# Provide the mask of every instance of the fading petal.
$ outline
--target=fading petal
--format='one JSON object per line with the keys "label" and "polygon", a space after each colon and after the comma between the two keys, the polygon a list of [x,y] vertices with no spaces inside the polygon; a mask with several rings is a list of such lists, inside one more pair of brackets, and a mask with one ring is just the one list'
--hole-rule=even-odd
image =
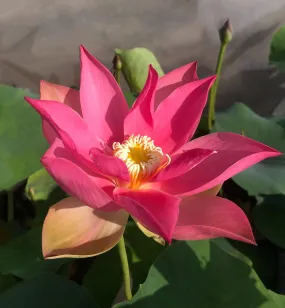
{"label": "fading petal", "polygon": [[82,115],[79,96],[79,91],[65,86],[55,84],[42,80],[40,82],[40,99],[42,100],[46,100],[57,101],[65,104],[69,106],[73,109],[79,114]]}
{"label": "fading petal", "polygon": [[93,209],[85,205],[75,198],[66,198],[51,207],[44,221],[42,235],[42,248],[44,257],[49,259],[56,258],[64,258],[68,257],[75,258],[81,258],[95,256],[103,253],[109,250],[117,244],[123,234],[128,218],[128,214],[122,210],[114,212],[104,212]]}
{"label": "fading petal", "polygon": [[163,237],[166,241],[171,242],[172,234],[176,224],[178,216],[180,199],[160,191],[148,189],[144,190],[132,190],[125,188],[115,188],[114,193],[115,201],[124,209],[137,219],[143,225],[152,232],[158,234]]}
{"label": "fading petal", "polygon": [[220,184],[218,185],[213,187],[208,190],[203,191],[197,194],[197,195],[208,196],[216,196],[222,187],[222,184]]}
{"label": "fading petal", "polygon": [[155,98],[155,110],[159,104],[177,88],[183,85],[196,80],[198,79],[197,72],[197,62],[193,62],[176,69],[175,69],[163,76],[159,78]]}
{"label": "fading petal", "polygon": [[281,153],[270,147],[256,141],[240,135],[232,133],[216,133],[207,135],[194,140],[186,144],[183,148],[179,150],[179,153],[197,147],[216,151],[217,153],[210,156],[194,168],[187,173],[174,179],[160,183],[159,188],[171,194],[184,194],[191,195],[200,193],[222,183],[233,176],[251,166],[267,158],[281,155]]}
{"label": "fading petal", "polygon": [[123,127],[123,121],[128,112],[128,106],[123,94],[118,84],[108,69],[96,59],[82,46],[80,47],[81,67],[80,98],[83,117],[87,123],[90,130],[104,142],[110,142],[110,139],[117,139],[115,141],[122,141],[124,136]]}
{"label": "fading petal", "polygon": [[149,68],[149,72],[146,83],[143,89],[126,118],[124,122],[124,131],[126,135],[136,134],[145,135],[153,128],[153,123],[154,101],[156,88],[158,80],[158,75],[154,68],[150,64]]}
{"label": "fading petal", "polygon": [[154,233],[150,231],[146,228],[139,222],[135,219],[133,220],[135,221],[137,226],[147,237],[151,238],[160,244],[164,246],[165,245],[165,241],[162,237],[157,234]]}
{"label": "fading petal", "polygon": [[160,182],[161,181],[165,181],[182,175],[189,171],[211,155],[215,154],[215,152],[211,150],[199,149],[191,149],[191,150],[171,156],[171,163],[164,169],[154,178],[152,178],[152,181]]}
{"label": "fading petal", "polygon": [[232,201],[218,197],[208,196],[192,196],[190,197],[184,197],[181,202],[179,216],[177,224],[173,234],[173,239],[184,240],[196,240],[220,237],[225,237],[241,241],[252,244],[256,244],[254,238],[250,224],[244,212],[235,204]]}
{"label": "fading petal", "polygon": [[56,140],[48,151],[46,152],[41,161],[44,166],[50,174],[62,188],[65,191],[72,196],[77,198],[87,205],[93,208],[100,208],[103,210],[111,210],[118,209],[117,205],[115,204],[110,196],[110,190],[112,186],[114,190],[114,184],[110,181],[94,177],[81,168],[76,164],[76,160],[73,155],[68,149],[64,148],[59,140]]}
{"label": "fading petal", "polygon": [[[79,97],[79,93],[77,90],[67,87],[55,84],[42,80],[40,82],[40,100],[46,100],[57,101],[65,104],[69,106],[73,109],[79,114],[82,115]],[[49,144],[53,144],[52,143],[57,136],[57,135],[53,128],[44,120],[43,123],[43,131],[44,135],[49,143]]]}
{"label": "fading petal", "polygon": [[199,123],[202,113],[207,101],[208,92],[215,79],[215,76],[191,82],[178,88],[167,97],[158,107],[154,115],[154,129],[150,136],[155,142],[156,146],[161,147],[164,153],[171,154],[177,150],[187,142],[194,134]]}

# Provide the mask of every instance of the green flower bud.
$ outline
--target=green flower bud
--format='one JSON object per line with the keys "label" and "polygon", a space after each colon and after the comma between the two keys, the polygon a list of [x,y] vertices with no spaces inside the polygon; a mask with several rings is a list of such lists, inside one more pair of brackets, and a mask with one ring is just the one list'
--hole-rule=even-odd
{"label": "green flower bud", "polygon": [[220,42],[221,41],[223,43],[229,43],[232,39],[232,35],[233,33],[231,24],[229,19],[227,19],[223,26],[219,29]]}

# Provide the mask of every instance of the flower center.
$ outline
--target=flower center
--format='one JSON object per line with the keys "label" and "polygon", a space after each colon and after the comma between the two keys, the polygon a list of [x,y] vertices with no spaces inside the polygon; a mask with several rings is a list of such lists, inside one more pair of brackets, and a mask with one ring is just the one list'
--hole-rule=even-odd
{"label": "flower center", "polygon": [[146,136],[132,135],[127,139],[122,142],[123,143],[115,142],[113,144],[114,155],[124,161],[128,169],[130,176],[131,180],[129,184],[129,188],[138,189],[140,185],[148,181],[152,177],[159,172],[169,164],[171,159],[170,159],[169,155],[163,153],[161,148],[154,145],[154,141],[150,138]]}

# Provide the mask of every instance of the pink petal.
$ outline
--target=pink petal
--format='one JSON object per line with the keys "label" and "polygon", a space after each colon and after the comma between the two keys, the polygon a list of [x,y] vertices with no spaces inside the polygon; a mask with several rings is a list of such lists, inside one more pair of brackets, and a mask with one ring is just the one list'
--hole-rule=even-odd
{"label": "pink petal", "polygon": [[172,234],[176,224],[179,210],[179,205],[180,199],[160,191],[148,189],[144,190],[137,190],[137,191],[119,187],[114,190],[114,196],[115,200],[119,205],[133,216],[143,225],[152,232],[160,235],[170,243],[171,242]]}
{"label": "pink petal", "polygon": [[129,173],[125,163],[120,159],[116,157],[107,155],[104,154],[97,149],[93,147],[90,151],[90,155],[96,167],[100,172],[104,174],[113,175],[113,176],[124,180],[128,182],[130,180],[129,175]]}
{"label": "pink petal", "polygon": [[184,197],[181,202],[179,216],[177,224],[173,234],[173,239],[184,240],[196,240],[220,237],[225,237],[253,244],[255,244],[254,238],[250,224],[244,212],[235,204],[232,201],[218,197],[210,196],[193,196],[189,197]]}
{"label": "pink petal", "polygon": [[209,189],[217,185],[222,183],[233,176],[251,166],[267,158],[278,156],[282,154],[274,149],[256,141],[240,135],[232,133],[215,133],[198,138],[188,143],[178,151],[181,153],[190,149],[200,148],[217,151],[217,153],[210,156],[194,168],[187,173],[174,179],[160,183],[159,188],[171,194],[182,194],[193,195]]}
{"label": "pink petal", "polygon": [[90,130],[104,142],[110,142],[110,138],[114,141],[122,141],[124,136],[123,127],[123,121],[128,112],[128,105],[119,86],[108,69],[97,60],[82,46],[80,47],[81,63],[80,101],[84,120],[86,121]]}
{"label": "pink petal", "polygon": [[78,113],[68,106],[59,102],[55,101],[49,101],[39,100],[31,98],[26,97],[27,102],[31,104],[32,106],[51,127],[56,131],[57,135],[61,139],[65,146],[73,150],[76,150],[88,158],[90,149],[95,146],[100,146],[99,140],[90,132],[87,125],[83,120]]}
{"label": "pink petal", "polygon": [[[117,174],[116,172],[118,168],[117,165],[122,165],[121,161],[115,159],[111,160],[101,160],[101,163],[96,165],[90,157],[90,149],[94,147],[103,148],[99,141],[89,130],[86,124],[79,114],[74,111],[70,107],[55,101],[43,101],[30,98],[25,99],[39,112],[42,117],[54,130],[63,142],[64,146],[72,151],[74,156],[76,155],[81,165],[84,165],[95,172],[103,174],[109,169],[110,173],[105,175],[121,178],[123,180],[128,181],[129,177],[126,166],[125,169],[125,173],[121,173]],[[108,167],[104,166],[108,164]]]}
{"label": "pink petal", "polygon": [[154,68],[150,64],[149,68],[149,72],[147,80],[145,85],[143,89],[126,118],[125,117],[124,127],[125,135],[138,134],[142,135],[146,135],[153,127],[154,100],[155,96],[154,96],[158,80],[158,75]]}
{"label": "pink petal", "polygon": [[44,222],[42,234],[42,248],[44,257],[49,259],[69,257],[74,258],[80,258],[93,256],[101,254],[109,250],[117,244],[123,234],[128,218],[128,214],[123,210],[115,212],[104,212],[93,209],[85,205],[75,198],[67,198],[52,206],[49,211]]}
{"label": "pink petal", "polygon": [[160,78],[159,77],[155,99],[155,110],[159,104],[177,88],[183,85],[196,80],[198,79],[197,72],[197,62],[193,62],[188,64],[174,70],[173,70]]}
{"label": "pink petal", "polygon": [[161,181],[165,181],[182,175],[189,171],[200,163],[205,159],[216,152],[213,152],[215,151],[202,149],[196,148],[198,149],[192,149],[179,154],[173,155],[171,158],[171,163],[154,178],[150,179],[153,181],[159,182]]}
{"label": "pink petal", "polygon": [[164,153],[171,154],[185,144],[193,135],[199,123],[202,113],[207,101],[208,92],[215,79],[215,76],[191,82],[178,88],[167,97],[158,107],[154,115],[154,128],[153,132],[150,136],[155,142],[156,146],[161,147]]}
{"label": "pink petal", "polygon": [[[48,100],[57,101],[65,104],[69,106],[73,109],[79,114],[82,115],[79,97],[79,93],[77,90],[67,87],[47,82],[48,81],[40,80],[40,100]],[[44,135],[49,143],[51,145],[56,137],[56,133],[49,124],[45,121],[43,121],[43,131]]]}
{"label": "pink petal", "polygon": [[62,188],[65,191],[70,195],[77,198],[87,205],[93,208],[102,208],[102,210],[111,210],[118,209],[117,205],[113,201],[110,194],[114,188],[114,184],[110,181],[95,177],[89,174],[77,165],[72,152],[66,148],[62,147],[61,142],[57,139],[43,157],[41,161],[42,163],[49,173]]}

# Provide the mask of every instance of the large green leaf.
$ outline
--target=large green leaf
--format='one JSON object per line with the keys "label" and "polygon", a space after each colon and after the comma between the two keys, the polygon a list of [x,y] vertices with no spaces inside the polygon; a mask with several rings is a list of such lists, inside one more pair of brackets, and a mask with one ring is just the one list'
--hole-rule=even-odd
{"label": "large green leaf", "polygon": [[281,295],[271,291],[270,289],[269,292],[269,293],[273,299],[276,303],[278,308],[281,307],[279,308],[285,307],[285,296],[283,295]]}
{"label": "large green leaf", "polygon": [[136,99],[136,95],[133,93],[129,91],[127,92],[125,92],[124,95],[126,100],[129,107],[131,108],[134,103]]}
{"label": "large green leaf", "polygon": [[277,275],[276,271],[277,265],[276,250],[270,242],[266,241],[259,241],[257,246],[247,244],[242,242],[236,241],[230,241],[233,247],[239,251],[244,255],[252,262],[252,266],[262,281],[265,286],[270,289],[275,289],[276,287]]}
{"label": "large green leaf", "polygon": [[0,273],[0,293],[2,293],[16,284],[17,284],[18,281],[17,280],[13,275],[4,275]]}
{"label": "large green leaf", "polygon": [[205,241],[181,242],[175,243],[164,252],[157,260],[151,268],[147,279],[138,292],[131,301],[122,303],[115,306],[117,308],[128,307],[145,308],[159,307],[170,308],[199,308],[203,307],[220,308],[254,308],[279,308],[284,307],[278,304],[279,297],[276,293],[274,300],[272,294],[266,289],[249,263],[236,256],[222,244],[223,240],[203,240]]}
{"label": "large green leaf", "polygon": [[0,295],[0,308],[62,308],[66,307],[71,308],[94,308],[98,307],[83,288],[73,282],[59,276],[51,274],[47,274],[38,276],[31,280],[22,282]]}
{"label": "large green leaf", "polygon": [[115,53],[120,56],[122,63],[122,70],[125,78],[132,92],[140,93],[146,81],[148,73],[150,63],[156,70],[160,76],[165,75],[157,59],[153,53],[149,50],[145,48],[132,48],[134,49],[123,50],[119,49],[115,49]]}
{"label": "large green leaf", "polygon": [[34,173],[30,176],[29,176],[25,189],[26,195],[33,201],[43,201],[47,200],[51,192],[57,187],[57,183],[55,181],[48,173],[44,168],[42,168]]}
{"label": "large green leaf", "polygon": [[273,35],[270,47],[269,62],[272,64],[276,65],[280,70],[285,71],[285,26],[283,26]]}
{"label": "large green leaf", "polygon": [[29,96],[34,97],[36,96],[27,90],[14,88],[8,86],[0,85],[0,171],[0,190],[8,189],[40,168],[40,158],[46,149],[47,148],[47,144],[42,134],[41,125],[41,121],[39,116],[28,103],[24,101],[24,96]]}
{"label": "large green leaf", "polygon": [[158,243],[152,239],[145,236],[132,220],[128,225],[125,232],[125,241],[129,258],[130,264],[130,268],[133,281],[133,289],[136,291],[141,283],[143,283],[147,277],[148,272],[150,267],[156,259],[161,252],[165,249],[165,246]]}
{"label": "large green leaf", "polygon": [[[241,134],[242,130],[247,137],[249,137],[272,147],[284,153],[285,153],[285,132],[284,128],[277,124],[275,120],[264,118],[256,114],[246,106],[243,104],[237,103],[227,110],[216,114],[216,121],[212,131],[218,131],[233,132]],[[234,181],[243,188],[251,195],[266,194],[276,194],[280,193],[285,194],[285,157],[277,157],[268,159],[257,164],[233,177]]]}
{"label": "large green leaf", "polygon": [[117,247],[114,248],[100,256],[96,257],[91,267],[87,273],[84,278],[83,284],[96,301],[101,308],[109,308],[114,301],[121,287],[122,283],[122,275],[121,271],[120,260],[118,252]]}
{"label": "large green leaf", "polygon": [[19,277],[23,279],[30,279],[43,272],[53,272],[57,271],[62,264],[66,262],[66,259],[44,260],[42,256],[41,245],[41,227],[36,227],[22,235],[17,237],[10,241],[6,244],[0,246],[0,272],[3,274],[12,274]]}
{"label": "large green leaf", "polygon": [[34,204],[36,212],[36,217],[29,223],[34,226],[42,223],[51,205],[55,204],[66,197],[66,193],[62,191],[62,190],[48,173],[45,169],[40,169],[34,173],[29,177],[25,188],[25,192],[27,196]]}
{"label": "large green leaf", "polygon": [[260,232],[272,242],[277,245],[285,249],[285,236],[284,238],[285,232],[285,196],[281,195],[272,195],[270,196],[264,196],[257,206],[253,210],[252,214],[255,225]]}
{"label": "large green leaf", "polygon": [[[100,307],[107,308],[114,302],[122,285],[122,277],[119,254],[116,246],[113,249],[106,253],[95,258],[95,259],[90,269],[84,279],[84,285],[93,296]],[[126,245],[133,285],[133,292],[137,291],[139,285],[145,281],[149,269],[159,254],[164,250],[164,246],[162,246],[153,240],[145,236],[138,228],[133,221],[130,221],[127,226],[124,236]],[[122,297],[124,297],[124,293],[122,293]]]}

